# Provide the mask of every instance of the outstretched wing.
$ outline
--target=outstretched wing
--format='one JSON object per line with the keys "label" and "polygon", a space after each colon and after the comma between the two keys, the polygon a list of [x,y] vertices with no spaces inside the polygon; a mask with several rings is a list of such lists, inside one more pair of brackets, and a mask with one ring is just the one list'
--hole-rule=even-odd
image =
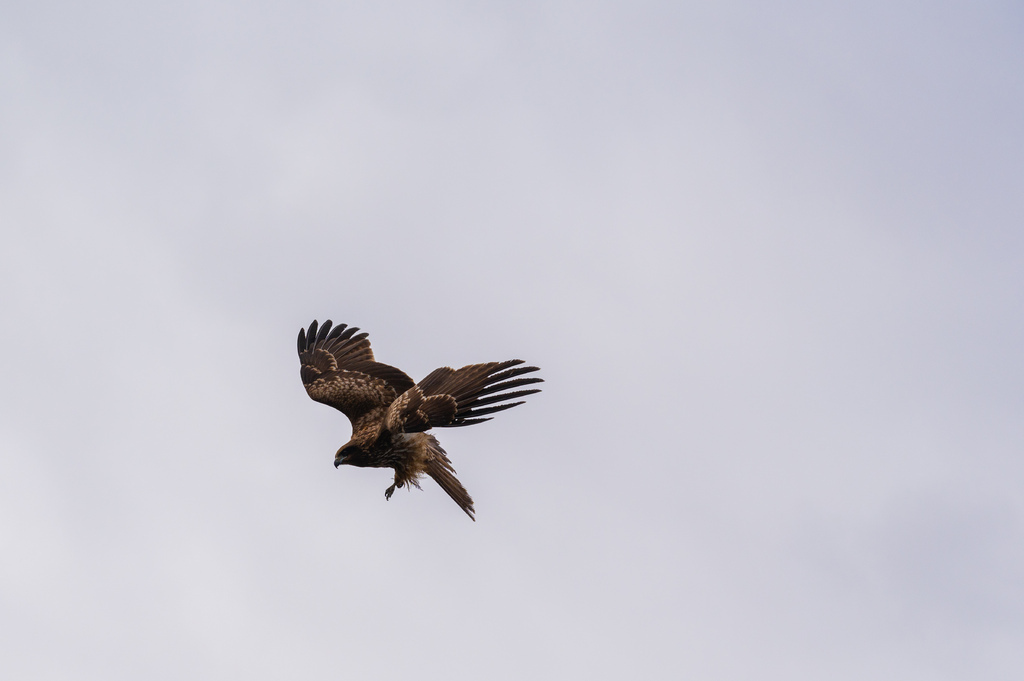
{"label": "outstretched wing", "polygon": [[357,333],[359,329],[342,324],[332,329],[332,322],[328,320],[319,328],[315,319],[307,330],[300,329],[298,337],[298,352],[301,365],[300,375],[307,392],[312,399],[340,410],[355,424],[360,418],[374,411],[383,411],[395,398],[413,386],[413,380],[399,369],[375,361],[366,333]]}
{"label": "outstretched wing", "polygon": [[507,401],[538,392],[540,389],[511,390],[522,386],[543,382],[539,377],[520,378],[525,374],[538,371],[538,367],[522,367],[523,360],[508,361],[471,365],[456,370],[446,367],[437,369],[402,394],[389,406],[385,419],[385,426],[392,432],[421,432],[433,427],[459,427],[491,420],[479,417],[508,409],[523,403]]}

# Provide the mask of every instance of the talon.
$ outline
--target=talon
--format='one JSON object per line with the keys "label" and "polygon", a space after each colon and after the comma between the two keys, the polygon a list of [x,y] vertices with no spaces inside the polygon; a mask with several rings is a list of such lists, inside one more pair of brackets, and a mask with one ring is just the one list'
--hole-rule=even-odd
{"label": "talon", "polygon": [[393,484],[388,488],[386,489],[385,494],[386,500],[390,500],[391,497],[395,489],[395,484]]}

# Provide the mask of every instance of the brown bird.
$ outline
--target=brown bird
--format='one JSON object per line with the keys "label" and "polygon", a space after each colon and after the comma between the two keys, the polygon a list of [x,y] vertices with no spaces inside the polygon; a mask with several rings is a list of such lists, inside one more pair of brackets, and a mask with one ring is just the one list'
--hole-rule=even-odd
{"label": "brown bird", "polygon": [[437,368],[417,384],[400,369],[375,361],[366,333],[357,333],[359,329],[342,324],[334,328],[329,319],[320,328],[314,319],[308,330],[299,329],[298,352],[301,365],[300,376],[311,399],[339,409],[352,423],[352,438],[336,452],[334,464],[395,469],[394,482],[384,493],[389,500],[395,489],[410,485],[420,488],[418,480],[425,472],[475,521],[473,500],[455,476],[455,470],[435,437],[424,432],[434,427],[461,427],[489,420],[481,417],[511,408],[524,402],[508,401],[541,391],[537,389],[511,389],[543,381],[539,377],[520,377],[539,370],[518,360],[469,365],[456,370],[448,367]]}

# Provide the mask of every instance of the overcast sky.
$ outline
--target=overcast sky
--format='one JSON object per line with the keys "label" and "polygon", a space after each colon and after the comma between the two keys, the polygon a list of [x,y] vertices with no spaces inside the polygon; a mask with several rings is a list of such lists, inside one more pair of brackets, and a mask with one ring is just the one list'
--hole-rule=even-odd
{"label": "overcast sky", "polygon": [[[1024,12],[1016,2],[416,2],[38,2],[0,6],[0,660],[10,679],[286,679],[1021,679],[1024,666]],[[390,471],[332,467],[350,429],[343,415],[308,399],[299,380],[294,336],[315,317],[366,329],[378,358],[420,379],[437,366],[519,358],[542,367],[544,393],[480,426],[437,432],[476,503],[474,523],[432,482],[384,501]]]}

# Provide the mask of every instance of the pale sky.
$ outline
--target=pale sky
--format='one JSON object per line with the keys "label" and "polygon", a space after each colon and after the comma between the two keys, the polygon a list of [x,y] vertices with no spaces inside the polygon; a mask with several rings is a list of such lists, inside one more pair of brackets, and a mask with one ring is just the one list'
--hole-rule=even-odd
{"label": "pale sky", "polygon": [[[282,2],[77,3],[40,1],[0,7],[0,591],[0,664],[11,679],[683,679],[874,680],[1021,679],[1024,662],[1024,10],[1010,2],[907,3],[465,2],[374,3]],[[377,358],[420,379],[435,367],[516,358],[541,366],[545,391],[483,425],[436,432],[477,505],[474,523],[432,482],[384,501],[391,471],[332,466],[350,430],[344,415],[308,399],[299,380],[294,336],[315,317],[368,330]]]}

